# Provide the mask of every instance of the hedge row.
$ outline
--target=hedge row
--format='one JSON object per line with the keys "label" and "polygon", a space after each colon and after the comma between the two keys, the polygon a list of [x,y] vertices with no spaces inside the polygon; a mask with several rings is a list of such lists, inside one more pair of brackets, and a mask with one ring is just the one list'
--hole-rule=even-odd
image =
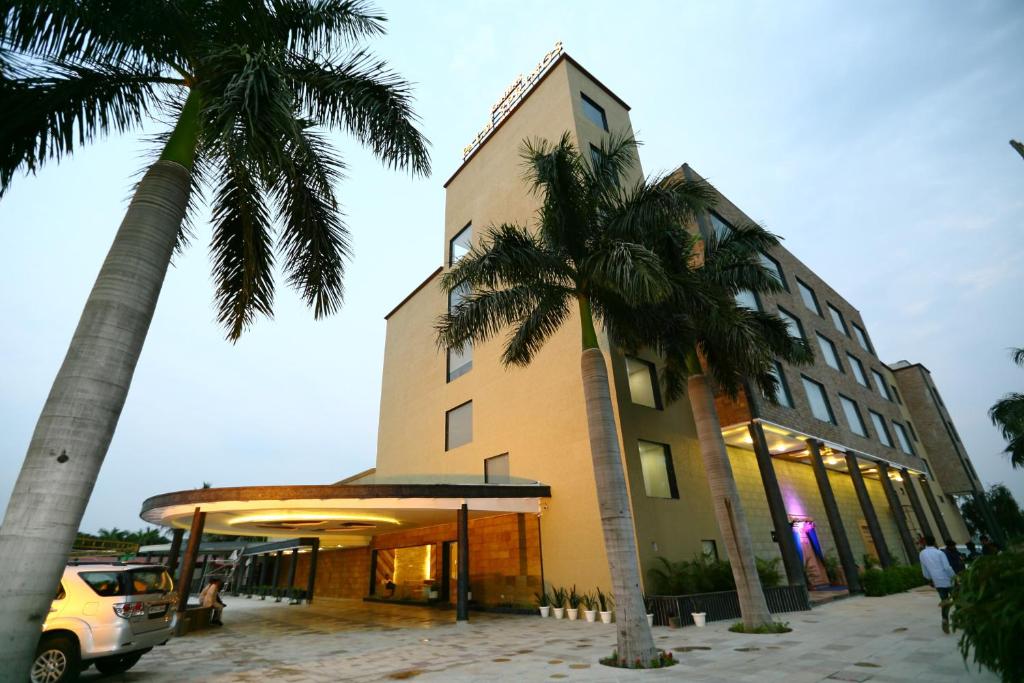
{"label": "hedge row", "polygon": [[861,577],[862,588],[867,596],[880,596],[902,592],[926,584],[919,566],[907,566],[897,565],[885,569],[873,568],[864,572]]}

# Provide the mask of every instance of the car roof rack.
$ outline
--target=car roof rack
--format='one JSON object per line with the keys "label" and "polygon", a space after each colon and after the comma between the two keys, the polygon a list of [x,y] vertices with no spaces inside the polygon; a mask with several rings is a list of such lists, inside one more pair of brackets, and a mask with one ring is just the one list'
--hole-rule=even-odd
{"label": "car roof rack", "polygon": [[128,564],[124,562],[114,560],[114,561],[84,560],[79,560],[73,559],[68,561],[68,566],[104,565],[123,566],[128,566]]}

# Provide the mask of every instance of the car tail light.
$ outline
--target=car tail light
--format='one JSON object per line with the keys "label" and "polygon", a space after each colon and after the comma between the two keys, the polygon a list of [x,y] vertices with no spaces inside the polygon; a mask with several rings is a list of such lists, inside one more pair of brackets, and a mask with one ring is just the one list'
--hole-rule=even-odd
{"label": "car tail light", "polygon": [[142,602],[128,602],[124,603],[115,604],[113,608],[118,617],[129,618],[137,616],[143,616],[146,612],[146,603]]}

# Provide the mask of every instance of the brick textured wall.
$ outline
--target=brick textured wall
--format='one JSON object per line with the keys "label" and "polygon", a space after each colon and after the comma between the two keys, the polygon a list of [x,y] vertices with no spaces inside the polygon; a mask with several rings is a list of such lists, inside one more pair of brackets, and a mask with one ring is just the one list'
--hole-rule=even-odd
{"label": "brick textured wall", "polygon": [[[316,580],[314,591],[314,598],[349,598],[358,599],[364,597],[367,593],[369,582],[370,548],[343,548],[319,550]],[[307,586],[311,553],[303,553],[299,556],[294,586],[303,589]],[[287,586],[291,558],[286,554],[283,559],[278,579],[278,586]]]}

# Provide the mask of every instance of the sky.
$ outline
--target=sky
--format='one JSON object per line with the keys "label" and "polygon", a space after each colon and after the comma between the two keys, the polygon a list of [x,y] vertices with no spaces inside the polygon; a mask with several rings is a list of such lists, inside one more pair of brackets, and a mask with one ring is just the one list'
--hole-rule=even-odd
{"label": "sky", "polygon": [[[337,191],[355,242],[343,311],[316,322],[293,291],[279,287],[274,320],[262,320],[235,345],[227,342],[215,319],[205,216],[199,220],[197,238],[169,271],[132,388],[81,528],[140,528],[139,508],[146,496],[200,486],[329,483],[374,465],[386,314],[443,261],[443,183],[459,165],[463,148],[486,122],[492,104],[519,73],[527,73],[556,42],[630,105],[645,172],[654,174],[688,162],[752,217],[784,237],[786,246],[859,309],[883,361],[919,361],[930,369],[984,483],[1005,482],[1024,504],[1024,470],[1012,471],[1001,452],[1004,444],[985,411],[1006,392],[1024,390],[1024,371],[1012,365],[1007,349],[1023,345],[1024,161],[1007,143],[1024,137],[1024,5],[1018,2],[797,3],[533,1],[504,2],[385,3],[389,33],[371,47],[415,85],[417,111],[432,146],[433,176],[415,179],[386,169],[344,134],[334,137],[350,169]],[[157,121],[138,134],[109,138],[15,182],[0,204],[0,503],[5,508],[38,415],[149,149],[143,135],[162,129]]]}

